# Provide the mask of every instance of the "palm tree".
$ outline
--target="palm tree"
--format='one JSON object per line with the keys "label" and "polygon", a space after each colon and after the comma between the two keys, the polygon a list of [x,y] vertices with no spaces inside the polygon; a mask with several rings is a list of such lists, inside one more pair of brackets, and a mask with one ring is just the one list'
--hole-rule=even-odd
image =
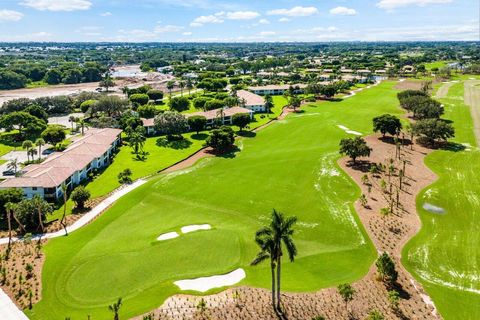
{"label": "palm tree", "polygon": [[184,81],[180,81],[179,84],[179,86],[181,90],[181,96],[183,96],[183,90],[185,87],[185,83]]}
{"label": "palm tree", "polygon": [[71,115],[69,118],[69,120],[68,120],[71,124],[71,130],[73,133],[74,129],[75,118],[76,120],[75,116]]}
{"label": "palm tree", "polygon": [[33,202],[35,207],[37,208],[38,220],[41,231],[42,234],[45,230],[44,226],[43,221],[43,214],[48,212],[50,208],[48,207],[52,206],[44,200],[39,196],[35,195],[32,199]]}
{"label": "palm tree", "polygon": [[269,230],[262,229],[257,232],[255,237],[255,241],[259,246],[261,251],[257,255],[251,263],[252,266],[255,266],[264,261],[270,259],[271,276],[272,294],[272,305],[274,310],[276,310],[276,287],[275,283],[276,255],[276,250],[273,236]]}
{"label": "palm tree", "polygon": [[38,158],[40,162],[41,156],[41,149],[43,145],[44,147],[45,143],[44,139],[40,138],[37,138],[35,142],[35,144],[38,148],[38,154],[39,158]]}
{"label": "palm tree", "polygon": [[28,153],[31,157],[33,163],[35,155],[37,155],[37,153],[38,153],[36,149],[32,148],[28,150]]}
{"label": "palm tree", "polygon": [[28,162],[30,158],[29,155],[29,151],[33,146],[33,142],[30,140],[25,140],[22,144],[22,149],[23,147],[26,151],[27,153],[27,162]]}
{"label": "palm tree", "polygon": [[60,222],[62,226],[63,226],[65,231],[65,235],[68,236],[68,233],[65,222],[66,212],[67,193],[68,189],[65,183],[62,183],[61,188],[63,196],[63,214]]}
{"label": "palm tree", "polygon": [[224,109],[223,107],[219,109],[216,114],[217,119],[219,118],[221,122],[222,126],[224,123]]}
{"label": "palm tree", "polygon": [[191,91],[193,88],[193,83],[191,79],[189,77],[186,82],[186,86],[188,90],[189,95],[191,95]]}
{"label": "palm tree", "polygon": [[7,215],[8,233],[8,238],[9,238],[7,250],[7,260],[11,249],[12,233],[11,222],[11,218],[14,207],[15,209],[15,204],[9,202],[5,204],[5,207]]}
{"label": "palm tree", "polygon": [[272,213],[272,221],[270,227],[274,232],[275,245],[276,245],[278,251],[277,254],[277,309],[281,312],[281,299],[280,295],[281,289],[281,261],[283,254],[282,244],[285,246],[290,262],[294,262],[295,257],[297,254],[297,249],[293,241],[292,236],[294,232],[293,227],[298,219],[294,216],[285,218],[282,213],[278,212],[274,209]]}
{"label": "palm tree", "polygon": [[78,118],[77,121],[77,126],[80,126],[81,128],[81,134],[84,135],[84,130],[86,126],[87,128],[87,124],[83,118]]}
{"label": "palm tree", "polygon": [[272,108],[274,107],[273,100],[271,96],[272,95],[266,95],[265,98],[265,110],[268,114],[270,113]]}
{"label": "palm tree", "polygon": [[167,88],[169,91],[170,100],[172,97],[172,89],[173,89],[175,85],[175,81],[168,81],[167,84]]}
{"label": "palm tree", "polygon": [[118,298],[117,302],[112,304],[113,305],[109,305],[108,308],[114,315],[114,316],[113,320],[119,320],[119,312],[122,305],[122,298]]}
{"label": "palm tree", "polygon": [[18,164],[18,159],[16,158],[14,159],[12,159],[7,165],[7,169],[10,170],[14,170],[15,175],[16,174],[18,169],[19,163]]}
{"label": "palm tree", "polygon": [[10,203],[9,207],[11,211],[11,215],[18,225],[20,229],[23,234],[26,233],[26,229],[25,228],[16,215],[16,213],[18,209],[18,204],[12,203]]}
{"label": "palm tree", "polygon": [[[255,263],[257,259],[261,262],[269,257],[274,260],[271,264],[272,269],[276,265],[276,287],[272,283],[272,291],[276,291],[276,307],[273,307],[279,312],[281,312],[281,298],[280,294],[281,290],[281,267],[283,252],[283,246],[285,246],[290,261],[293,262],[297,253],[297,249],[293,241],[292,236],[294,232],[293,227],[297,220],[295,216],[285,218],[283,214],[273,209],[270,225],[262,228],[256,234],[256,240],[262,250],[254,261]],[[272,282],[274,278],[274,272],[272,272]]]}

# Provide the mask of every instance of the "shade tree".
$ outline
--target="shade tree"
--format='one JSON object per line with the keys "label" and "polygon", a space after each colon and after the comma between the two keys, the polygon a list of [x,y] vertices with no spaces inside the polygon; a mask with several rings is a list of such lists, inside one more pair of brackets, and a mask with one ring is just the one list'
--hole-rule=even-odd
{"label": "shade tree", "polygon": [[368,146],[366,141],[360,137],[356,137],[354,138],[345,138],[340,141],[340,151],[339,149],[340,154],[349,156],[352,160],[355,165],[357,157],[366,157],[370,156],[372,149]]}

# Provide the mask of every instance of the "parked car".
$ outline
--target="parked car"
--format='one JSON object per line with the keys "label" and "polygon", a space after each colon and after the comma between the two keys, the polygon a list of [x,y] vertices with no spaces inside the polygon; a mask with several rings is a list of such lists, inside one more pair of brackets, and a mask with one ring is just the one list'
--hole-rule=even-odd
{"label": "parked car", "polygon": [[12,170],[7,170],[2,172],[3,176],[15,176],[15,172]]}

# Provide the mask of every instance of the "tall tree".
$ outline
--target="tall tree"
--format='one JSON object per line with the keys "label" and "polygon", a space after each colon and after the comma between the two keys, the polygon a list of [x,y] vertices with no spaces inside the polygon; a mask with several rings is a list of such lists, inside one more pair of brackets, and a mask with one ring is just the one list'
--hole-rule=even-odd
{"label": "tall tree", "polygon": [[37,138],[35,142],[35,144],[38,148],[38,159],[40,162],[41,158],[41,154],[42,150],[41,150],[44,145],[45,145],[45,140],[42,138]]}
{"label": "tall tree", "polygon": [[[270,224],[257,231],[256,235],[256,241],[259,245],[261,249],[260,254],[256,257],[261,258],[264,254],[266,257],[273,256],[276,267],[276,287],[272,286],[276,292],[276,309],[278,312],[282,312],[281,307],[281,298],[280,294],[281,290],[281,268],[283,253],[283,247],[285,247],[290,261],[293,262],[297,254],[297,250],[292,237],[294,233],[293,227],[297,221],[297,217],[285,217],[282,213],[278,212],[274,209],[272,213]],[[262,246],[263,243],[268,243],[270,247]],[[263,248],[268,248],[269,251],[264,251]]]}
{"label": "tall tree", "polygon": [[66,212],[67,195],[68,189],[65,183],[62,183],[61,187],[62,191],[63,201],[63,214],[60,222],[64,229],[66,237],[67,235],[68,237],[68,233],[65,222]]}
{"label": "tall tree", "polygon": [[22,144],[22,149],[23,147],[26,151],[27,155],[27,162],[28,162],[30,158],[29,157],[30,153],[29,152],[30,150],[33,146],[33,142],[30,140],[25,140]]}
{"label": "tall tree", "polygon": [[345,138],[340,141],[340,154],[349,156],[352,160],[355,165],[357,157],[365,157],[369,156],[372,150],[367,144],[363,138],[359,137],[353,138]]}

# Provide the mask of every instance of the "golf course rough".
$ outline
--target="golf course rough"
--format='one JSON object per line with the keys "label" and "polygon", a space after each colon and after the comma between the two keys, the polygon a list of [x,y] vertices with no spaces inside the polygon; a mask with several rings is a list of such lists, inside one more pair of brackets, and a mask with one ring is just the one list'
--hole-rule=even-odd
{"label": "golf course rough", "polygon": [[[341,102],[316,103],[303,107],[302,113],[294,114],[258,132],[255,138],[244,138],[243,149],[234,156],[205,159],[185,171],[161,175],[125,196],[94,222],[68,236],[51,240],[44,248],[46,259],[42,275],[42,300],[26,313],[34,319],[57,318],[85,318],[88,314],[94,319],[103,319],[111,316],[107,307],[119,298],[123,297],[122,318],[138,315],[158,307],[167,297],[181,292],[173,281],[225,274],[241,267],[247,275],[240,285],[270,288],[270,276],[268,263],[253,268],[249,265],[258,250],[253,238],[255,231],[268,222],[272,208],[299,218],[294,237],[299,253],[294,263],[285,262],[282,268],[282,289],[288,291],[311,291],[357,280],[367,273],[376,256],[376,252],[353,208],[353,203],[360,195],[359,187],[336,165],[340,138],[353,137],[337,126],[342,125],[354,131],[365,133],[371,132],[371,118],[383,113],[400,114],[393,82],[385,82]],[[169,232],[180,232],[181,226],[209,223],[211,230],[188,233],[166,241],[157,241],[158,235]]]}
{"label": "golf course rough", "polygon": [[[463,103],[463,82],[453,84],[445,98],[440,100],[445,106],[446,112],[444,118],[453,120],[456,131],[456,135],[452,142],[473,146],[463,151],[436,151],[426,157],[425,162],[439,177],[438,181],[425,189],[417,196],[417,207],[422,223],[422,230],[403,248],[402,261],[406,267],[423,285],[435,303],[437,308],[444,319],[480,320],[480,152],[477,147],[473,133],[473,125],[468,106]],[[432,211],[427,204],[443,210],[441,214]]]}

